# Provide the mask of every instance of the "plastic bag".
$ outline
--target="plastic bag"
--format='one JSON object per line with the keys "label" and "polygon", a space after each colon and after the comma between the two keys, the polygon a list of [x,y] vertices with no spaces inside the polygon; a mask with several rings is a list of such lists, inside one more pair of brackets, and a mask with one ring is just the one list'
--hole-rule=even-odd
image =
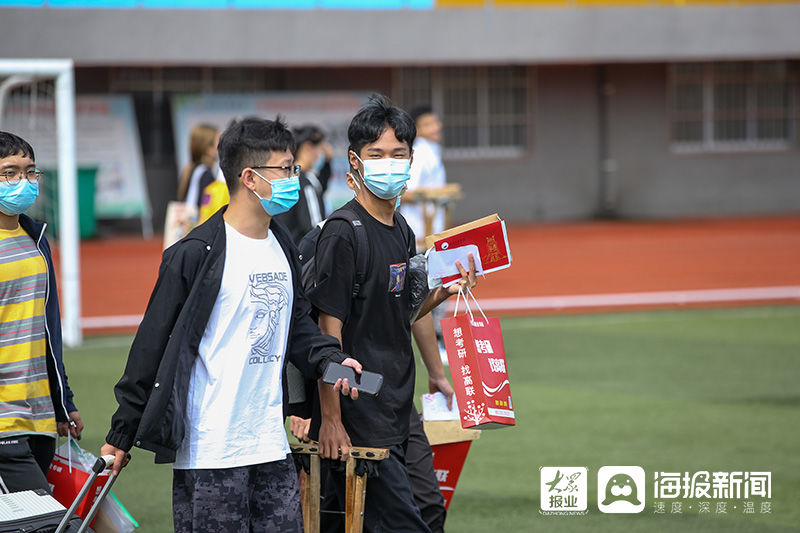
{"label": "plastic bag", "polygon": [[[83,486],[91,475],[93,466],[97,459],[94,455],[80,448],[74,440],[68,438],[66,442],[57,447],[46,478],[52,489],[53,497],[67,508],[74,501]],[[99,475],[76,510],[77,514],[82,518],[86,517],[91,507],[109,476],[109,470]]]}
{"label": "plastic bag", "polygon": [[109,492],[108,496],[103,502],[96,518],[94,522],[93,527],[96,533],[132,533],[139,525],[132,516],[113,493]]}
{"label": "plastic bag", "polygon": [[422,305],[427,298],[430,291],[428,284],[427,259],[424,254],[419,254],[410,258],[406,282],[409,284],[409,300],[410,322],[413,323],[416,319]]}
{"label": "plastic bag", "polygon": [[[52,489],[53,495],[63,506],[68,507],[75,498],[88,478],[97,459],[95,455],[83,449],[72,439],[68,438],[66,442],[58,446],[47,477]],[[102,504],[91,526],[96,533],[133,533],[138,524],[113,493],[109,492]],[[76,511],[81,518],[85,518],[99,493],[108,478],[109,471],[100,474],[82,503]]]}

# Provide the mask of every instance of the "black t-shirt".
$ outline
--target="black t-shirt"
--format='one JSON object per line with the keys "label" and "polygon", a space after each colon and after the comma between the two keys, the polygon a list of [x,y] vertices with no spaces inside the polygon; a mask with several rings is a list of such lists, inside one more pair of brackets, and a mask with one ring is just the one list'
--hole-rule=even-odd
{"label": "black t-shirt", "polygon": [[[413,401],[415,370],[409,319],[409,296],[405,281],[409,258],[413,255],[415,238],[409,227],[406,232],[396,220],[392,227],[375,220],[355,199],[344,206],[357,214],[366,231],[370,256],[364,282],[358,297],[352,298],[356,272],[355,253],[357,247],[354,230],[348,221],[333,220],[325,224],[319,238],[315,258],[317,285],[307,296],[316,309],[342,320],[343,351],[360,362],[364,369],[382,374],[384,380],[379,396],[360,395],[357,401],[341,397],[342,422],[354,446],[385,446],[402,443],[408,436],[408,424]],[[317,440],[320,421],[318,404],[312,418],[311,437]]]}

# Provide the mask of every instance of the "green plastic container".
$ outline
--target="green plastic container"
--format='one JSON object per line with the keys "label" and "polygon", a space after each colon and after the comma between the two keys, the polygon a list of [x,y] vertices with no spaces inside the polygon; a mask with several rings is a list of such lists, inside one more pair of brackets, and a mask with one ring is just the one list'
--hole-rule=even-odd
{"label": "green plastic container", "polygon": [[[97,222],[95,214],[95,198],[97,167],[82,167],[77,170],[79,235],[81,239],[93,237],[97,229]],[[59,231],[58,170],[43,170],[44,178],[40,184],[40,190],[39,197],[33,207],[31,215],[46,222],[53,235],[57,237]]]}

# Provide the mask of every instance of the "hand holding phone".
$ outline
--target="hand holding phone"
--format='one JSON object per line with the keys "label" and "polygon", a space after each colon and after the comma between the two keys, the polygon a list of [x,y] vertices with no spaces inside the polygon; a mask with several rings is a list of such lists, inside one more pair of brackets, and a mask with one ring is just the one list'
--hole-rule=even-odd
{"label": "hand holding phone", "polygon": [[377,395],[382,385],[383,377],[381,374],[362,370],[361,374],[356,374],[351,367],[342,365],[338,363],[331,362],[328,365],[322,377],[323,382],[333,385],[340,379],[347,379],[350,387],[358,389],[359,393],[363,393],[373,395]]}

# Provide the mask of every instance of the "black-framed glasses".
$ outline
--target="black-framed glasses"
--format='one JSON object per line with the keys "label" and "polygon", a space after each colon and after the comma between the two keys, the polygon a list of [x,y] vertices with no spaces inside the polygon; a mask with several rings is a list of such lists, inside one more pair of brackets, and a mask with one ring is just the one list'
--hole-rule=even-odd
{"label": "black-framed glasses", "polygon": [[4,183],[11,186],[14,186],[20,183],[23,178],[33,184],[37,184],[44,174],[38,169],[34,169],[32,170],[7,170],[0,173],[0,183]]}
{"label": "black-framed glasses", "polygon": [[301,165],[283,166],[272,166],[267,165],[263,166],[253,166],[249,168],[254,169],[271,169],[276,171],[280,174],[282,178],[294,178],[299,176],[301,169]]}

